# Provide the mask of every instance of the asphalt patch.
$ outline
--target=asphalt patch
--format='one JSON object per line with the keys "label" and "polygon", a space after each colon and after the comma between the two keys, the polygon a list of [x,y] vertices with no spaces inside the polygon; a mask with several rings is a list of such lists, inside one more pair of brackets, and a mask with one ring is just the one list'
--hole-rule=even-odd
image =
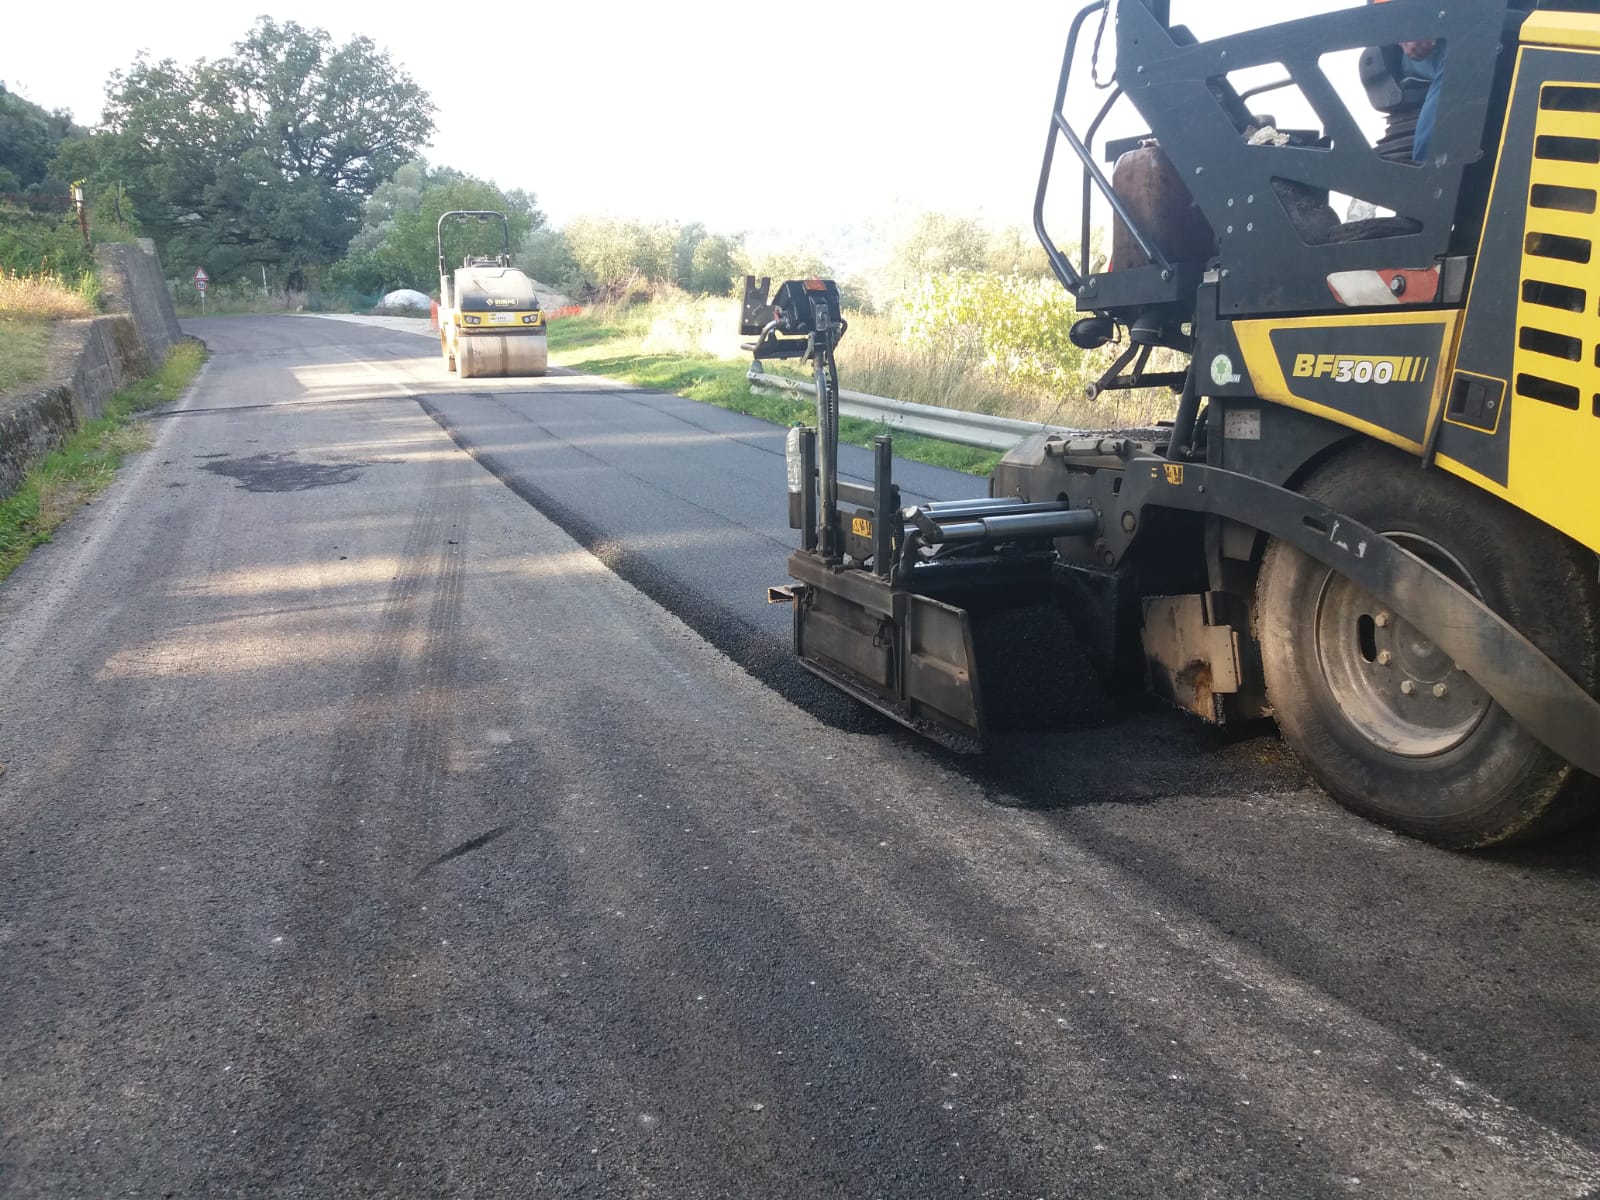
{"label": "asphalt patch", "polygon": [[356,480],[370,463],[357,461],[328,463],[304,462],[297,460],[293,452],[259,454],[241,458],[228,457],[205,463],[201,469],[236,480],[239,487],[252,492],[293,492],[350,483]]}

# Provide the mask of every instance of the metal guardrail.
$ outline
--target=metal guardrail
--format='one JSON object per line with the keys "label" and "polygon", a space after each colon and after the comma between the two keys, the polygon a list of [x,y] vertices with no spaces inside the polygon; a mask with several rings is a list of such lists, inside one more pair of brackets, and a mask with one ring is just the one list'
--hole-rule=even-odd
{"label": "metal guardrail", "polygon": [[[1080,431],[1049,425],[890,399],[840,388],[840,412],[844,415],[881,422],[891,428],[965,445],[997,450],[1010,450],[1026,438],[1041,432],[1054,432],[1071,435]],[[765,372],[755,363],[747,376],[753,386],[814,395],[814,383]]]}

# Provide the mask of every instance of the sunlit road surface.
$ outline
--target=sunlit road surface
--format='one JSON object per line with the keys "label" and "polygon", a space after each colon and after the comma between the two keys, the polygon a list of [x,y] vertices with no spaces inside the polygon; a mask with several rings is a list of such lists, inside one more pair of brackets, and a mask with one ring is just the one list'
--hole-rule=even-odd
{"label": "sunlit road surface", "polygon": [[[1438,853],[1349,817],[1315,792],[1269,735],[1228,738],[1163,713],[1012,739],[987,763],[947,757],[802,681],[785,656],[788,612],[763,603],[788,551],[780,430],[717,410],[580,377],[457,382],[416,335],[308,317],[194,321],[215,355],[193,393],[153,423],[155,446],[0,591],[0,1196],[1114,1197],[1581,1197],[1600,1189],[1599,850],[1589,842],[1482,858]],[[907,467],[908,493],[945,496],[982,491],[982,483]]]}

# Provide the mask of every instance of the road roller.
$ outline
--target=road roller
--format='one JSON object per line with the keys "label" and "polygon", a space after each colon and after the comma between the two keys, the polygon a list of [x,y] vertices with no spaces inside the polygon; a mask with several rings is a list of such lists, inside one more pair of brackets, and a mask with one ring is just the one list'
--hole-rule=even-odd
{"label": "road roller", "polygon": [[[454,210],[442,214],[436,227],[440,281],[439,328],[442,356],[447,370],[457,373],[461,378],[543,376],[547,370],[547,337],[543,313],[531,279],[511,264],[509,226],[504,214],[496,211]],[[466,221],[487,224],[498,219],[502,235],[502,252],[496,256],[466,255],[452,274],[446,267],[445,232],[447,221]]]}

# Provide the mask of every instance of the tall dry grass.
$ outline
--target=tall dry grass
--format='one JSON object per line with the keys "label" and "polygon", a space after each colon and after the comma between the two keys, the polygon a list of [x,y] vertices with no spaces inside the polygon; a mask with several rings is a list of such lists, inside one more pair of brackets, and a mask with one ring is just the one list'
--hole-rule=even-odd
{"label": "tall dry grass", "polygon": [[930,354],[905,346],[893,318],[849,312],[847,333],[838,350],[841,386],[854,391],[910,402],[1026,419],[1036,399],[996,385],[982,370],[980,357],[971,344],[949,346]]}
{"label": "tall dry grass", "polygon": [[1083,389],[1111,365],[1117,347],[1086,354],[1081,375],[1062,388],[1045,388],[998,380],[984,365],[976,341],[958,342],[930,353],[906,344],[893,317],[849,313],[849,328],[838,354],[843,388],[895,399],[1034,422],[1085,429],[1146,428],[1175,416],[1177,398],[1165,388],[1108,393],[1090,402]]}
{"label": "tall dry grass", "polygon": [[[1058,391],[999,382],[984,367],[976,342],[957,343],[932,354],[905,344],[894,317],[850,312],[848,330],[839,350],[841,384],[845,389],[905,401],[1084,429],[1146,428],[1175,416],[1176,397],[1164,388],[1108,394],[1094,401],[1085,400],[1082,389],[1110,365],[1116,347],[1086,355],[1082,377]],[[620,302],[590,306],[585,312],[632,352],[650,355],[707,356],[725,360],[747,359],[738,330],[738,302],[730,298],[695,296],[670,288],[659,288],[648,303]],[[768,370],[785,369],[773,363]]]}
{"label": "tall dry grass", "polygon": [[99,285],[92,275],[85,275],[75,286],[56,274],[22,274],[0,271],[0,318],[47,320],[93,316]]}

